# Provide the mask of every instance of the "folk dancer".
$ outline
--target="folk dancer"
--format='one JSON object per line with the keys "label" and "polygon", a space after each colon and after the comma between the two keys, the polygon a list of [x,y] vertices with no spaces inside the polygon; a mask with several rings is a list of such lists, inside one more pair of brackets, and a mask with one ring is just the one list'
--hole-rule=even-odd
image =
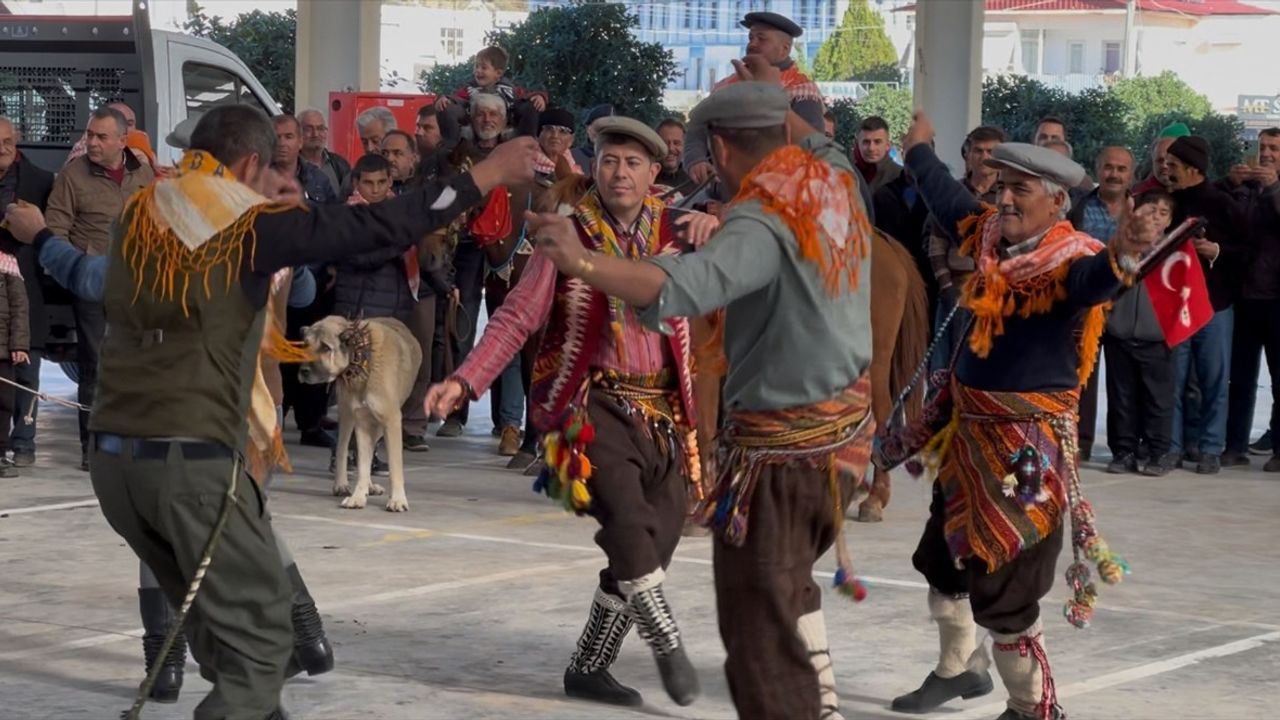
{"label": "folk dancer", "polygon": [[937,470],[929,516],[912,562],[929,582],[928,607],[940,633],[940,660],[919,689],[892,701],[895,711],[925,713],[955,697],[972,698],[992,691],[985,652],[975,644],[975,623],[992,633],[995,664],[1010,696],[1001,720],[1046,720],[1061,717],[1045,648],[1039,602],[1050,590],[1064,534],[1061,521],[1069,514],[1076,560],[1066,574],[1075,594],[1064,612],[1077,627],[1087,623],[1097,594],[1081,555],[1096,563],[1103,581],[1117,583],[1126,568],[1094,530],[1092,509],[1079,493],[1076,423],[1081,384],[1090,376],[1104,322],[1104,306],[1136,278],[1137,258],[1154,237],[1154,226],[1145,212],[1126,218],[1108,246],[1074,229],[1065,219],[1070,208],[1069,191],[1085,177],[1081,166],[1051,150],[1020,143],[999,144],[985,162],[998,170],[998,208],[983,204],[952,175],[932,151],[933,125],[919,112],[904,141],[907,165],[933,215],[963,254],[974,259],[977,269],[964,283],[960,302],[975,318],[955,366],[949,393],[955,409],[950,424],[929,443],[923,459]]}
{"label": "folk dancer", "polygon": [[[193,576],[204,571],[202,586],[185,628],[194,655],[213,688],[195,710],[196,720],[281,718],[280,690],[287,673],[296,672],[290,582],[261,499],[252,482],[241,482],[252,387],[260,376],[259,350],[272,278],[280,269],[391,245],[406,246],[474,204],[493,186],[532,178],[533,141],[518,143],[448,184],[436,184],[375,208],[326,207],[309,210],[265,198],[288,182],[265,168],[276,144],[272,123],[261,111],[233,104],[208,111],[194,128],[177,177],[149,187],[130,198],[112,243],[102,291],[111,325],[102,353],[103,369],[92,414],[91,477],[105,517],[155,575],[171,606],[181,605]],[[17,236],[46,245],[52,238],[38,214],[12,207],[6,215]],[[206,568],[198,566],[220,516],[226,520],[217,551]],[[207,498],[232,497],[221,510]]]}
{"label": "folk dancer", "polygon": [[[668,336],[643,328],[634,305],[593,289],[573,272],[558,269],[548,256],[535,250],[515,287],[494,315],[478,345],[452,377],[428,391],[428,407],[443,417],[465,399],[477,400],[534,333],[546,326],[534,368],[531,397],[535,426],[543,433],[547,469],[534,487],[562,500],[568,509],[595,517],[601,526],[595,538],[607,557],[586,625],[563,677],[568,696],[621,705],[641,705],[641,695],[616,681],[609,671],[633,622],[654,653],[665,689],[674,701],[683,706],[695,700],[700,688],[663,589],[664,576],[682,533],[689,482],[697,481],[698,455],[692,430],[693,408],[688,327],[683,318],[670,322]],[[686,215],[677,221],[651,189],[667,146],[651,128],[631,118],[611,116],[598,120],[592,184],[564,208],[563,229],[581,252],[619,258],[672,257],[678,253],[678,225],[690,225],[689,233],[705,232],[710,216]]]}
{"label": "folk dancer", "polygon": [[[717,173],[736,193],[711,241],[690,255],[626,259],[592,253],[575,241],[568,223],[545,215],[538,219],[542,250],[561,270],[642,311],[644,322],[655,329],[677,317],[697,317],[725,306],[724,347],[729,369],[723,392],[727,416],[720,438],[717,481],[703,509],[703,519],[715,529],[714,560],[719,626],[728,654],[726,671],[733,700],[742,719],[792,720],[840,718],[819,590],[812,577],[815,561],[837,541],[845,509],[857,493],[864,495],[872,429],[869,368],[871,350],[869,296],[871,226],[856,175],[844,151],[794,112],[775,65],[751,55],[738,71],[747,79],[716,92],[694,109],[690,121],[707,143]],[[841,585],[860,594],[841,542]],[[797,351],[805,352],[805,362],[793,360]]]}

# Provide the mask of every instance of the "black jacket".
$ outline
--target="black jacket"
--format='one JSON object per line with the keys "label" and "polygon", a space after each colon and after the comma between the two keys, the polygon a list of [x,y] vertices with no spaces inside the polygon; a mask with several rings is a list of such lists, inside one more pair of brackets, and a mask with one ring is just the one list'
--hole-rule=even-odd
{"label": "black jacket", "polygon": [[416,302],[410,291],[403,258],[404,250],[400,248],[385,248],[349,257],[337,263],[334,313],[354,319],[358,318],[392,317],[407,323]]}
{"label": "black jacket", "polygon": [[1225,178],[1215,183],[1217,187],[1233,197],[1245,215],[1247,226],[1244,242],[1246,246],[1240,298],[1254,300],[1280,300],[1280,182],[1265,188],[1251,181],[1238,186],[1231,185],[1229,180]]}
{"label": "black jacket", "polygon": [[[41,284],[44,274],[37,261],[37,252],[33,246],[19,243],[8,230],[0,229],[0,250],[16,256],[24,279],[28,304],[30,341],[31,349],[40,350],[44,348],[49,329]],[[20,154],[9,171],[17,173],[16,197],[40,208],[42,212],[46,210],[47,201],[52,189],[54,178],[53,174],[37,166]]]}
{"label": "black jacket", "polygon": [[1228,194],[1206,181],[1192,187],[1174,191],[1172,195],[1175,203],[1172,226],[1176,227],[1188,217],[1197,216],[1205,218],[1208,223],[1206,234],[1207,239],[1218,244],[1220,249],[1218,257],[1211,263],[1203,257],[1199,257],[1215,313],[1229,308],[1239,296],[1240,282],[1247,253],[1247,221],[1243,208]]}
{"label": "black jacket", "polygon": [[872,219],[874,226],[899,242],[910,252],[926,284],[930,307],[935,307],[938,291],[938,284],[929,259],[926,232],[926,224],[929,218],[929,210],[909,174],[900,170],[894,178],[874,191],[873,198],[874,213]]}

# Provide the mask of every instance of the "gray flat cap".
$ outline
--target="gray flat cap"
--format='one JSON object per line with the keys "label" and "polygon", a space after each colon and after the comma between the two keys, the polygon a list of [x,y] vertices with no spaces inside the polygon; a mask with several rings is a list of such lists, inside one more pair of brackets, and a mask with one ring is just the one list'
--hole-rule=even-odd
{"label": "gray flat cap", "polygon": [[728,128],[754,128],[777,127],[785,124],[791,101],[786,92],[778,85],[759,82],[738,82],[726,86],[705,98],[690,113],[690,124]]}
{"label": "gray flat cap", "polygon": [[793,38],[800,37],[803,33],[803,29],[789,18],[773,12],[752,12],[746,14],[740,24],[748,29],[755,24],[764,24],[781,31]]}
{"label": "gray flat cap", "polygon": [[189,116],[178,123],[170,133],[165,137],[165,142],[172,147],[184,150],[189,149],[191,136],[199,120],[199,116]]}
{"label": "gray flat cap", "polygon": [[987,166],[997,168],[1008,168],[1053,181],[1069,189],[1078,186],[1083,180],[1086,174],[1085,169],[1072,160],[1051,149],[1024,143],[1013,143],[1007,142],[999,145],[992,151],[992,157],[984,161]]}
{"label": "gray flat cap", "polygon": [[598,135],[608,134],[625,136],[640,142],[651,154],[656,159],[661,159],[667,155],[667,147],[665,141],[649,126],[637,120],[623,116],[615,115],[598,118],[597,123]]}

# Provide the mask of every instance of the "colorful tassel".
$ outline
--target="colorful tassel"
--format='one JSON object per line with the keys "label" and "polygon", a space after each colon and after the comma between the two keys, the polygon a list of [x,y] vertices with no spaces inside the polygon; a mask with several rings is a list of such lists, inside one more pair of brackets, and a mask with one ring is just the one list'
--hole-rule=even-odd
{"label": "colorful tassel", "polygon": [[834,581],[834,585],[841,594],[852,598],[854,602],[861,602],[867,597],[867,591],[866,587],[859,578],[848,572],[842,567],[836,570]]}

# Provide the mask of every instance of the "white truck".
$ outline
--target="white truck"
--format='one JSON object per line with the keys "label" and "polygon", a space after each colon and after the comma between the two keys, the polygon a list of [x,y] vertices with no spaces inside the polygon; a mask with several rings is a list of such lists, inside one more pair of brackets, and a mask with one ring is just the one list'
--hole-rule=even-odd
{"label": "white truck", "polygon": [[[138,128],[147,132],[160,162],[175,163],[180,153],[164,143],[165,136],[182,119],[199,115],[217,105],[232,103],[254,104],[272,116],[281,112],[266,90],[237,56],[214,42],[177,33],[151,29],[146,0],[135,0],[131,17],[0,15],[0,113],[15,122],[21,134],[19,150],[35,164],[53,172],[61,168],[69,151],[82,135],[92,110],[111,101],[123,101],[136,111]],[[45,352],[47,360],[61,364],[68,375],[75,376],[75,332],[68,293],[50,282],[45,282],[45,300],[50,323]]]}

